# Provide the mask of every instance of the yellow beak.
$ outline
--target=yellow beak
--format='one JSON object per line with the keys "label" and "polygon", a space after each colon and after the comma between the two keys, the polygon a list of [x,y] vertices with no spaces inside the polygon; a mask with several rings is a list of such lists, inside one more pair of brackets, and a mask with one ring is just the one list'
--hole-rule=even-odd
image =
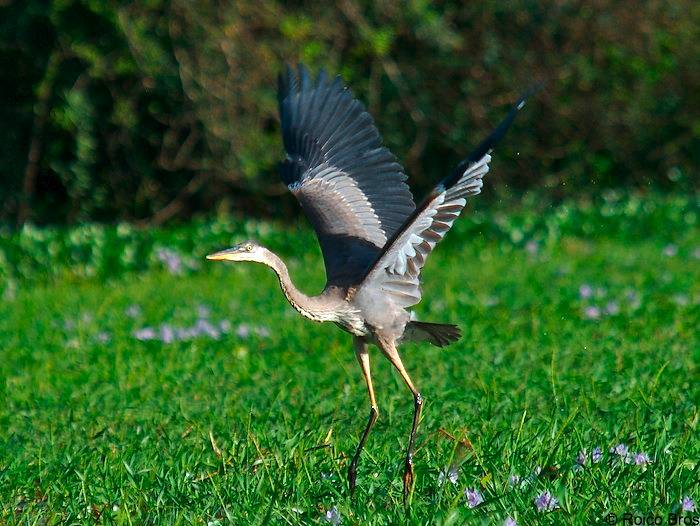
{"label": "yellow beak", "polygon": [[210,254],[206,256],[206,259],[215,261],[234,260],[234,255],[238,252],[238,248],[232,248]]}

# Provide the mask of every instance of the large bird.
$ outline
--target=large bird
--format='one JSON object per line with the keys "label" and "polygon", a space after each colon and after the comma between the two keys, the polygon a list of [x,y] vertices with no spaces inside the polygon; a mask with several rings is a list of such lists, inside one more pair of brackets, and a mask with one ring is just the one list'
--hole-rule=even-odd
{"label": "large bird", "polygon": [[392,153],[385,147],[370,115],[338,77],[331,81],[322,71],[314,81],[301,64],[297,75],[289,66],[279,77],[278,98],[282,135],[286,156],[280,167],[281,178],[298,200],[315,229],[324,259],[327,283],[320,295],[310,297],[299,291],[291,281],[287,267],[277,255],[252,240],[207,256],[209,260],[246,261],[265,264],[276,272],[283,292],[291,305],[305,317],[318,322],[333,322],[353,336],[354,350],[367,386],[370,404],[369,418],[348,470],[349,490],[354,495],[358,460],[369,433],[379,414],[370,372],[369,344],[375,344],[398,371],[414,398],[414,410],[403,475],[404,501],[409,497],[414,481],[413,457],[416,432],[421,415],[423,399],[403,365],[398,348],[403,341],[427,342],[441,347],[460,339],[460,328],[450,324],[419,322],[409,310],[421,300],[420,275],[428,256],[445,235],[466,205],[466,199],[481,192],[483,178],[488,171],[492,148],[504,135],[529,94],[522,97],[490,135],[416,206],[402,168]]}

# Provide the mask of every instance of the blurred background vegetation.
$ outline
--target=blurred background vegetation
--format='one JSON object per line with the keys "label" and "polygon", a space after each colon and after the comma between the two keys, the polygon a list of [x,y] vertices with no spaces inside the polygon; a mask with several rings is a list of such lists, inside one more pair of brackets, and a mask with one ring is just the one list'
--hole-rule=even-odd
{"label": "blurred background vegetation", "polygon": [[614,188],[697,191],[700,153],[700,5],[696,0],[621,2],[615,0],[476,2],[411,0],[288,2],[274,0],[105,2],[101,0],[0,0],[0,118],[3,125],[0,135],[0,221],[6,225],[116,221],[156,224],[217,212],[235,211],[258,216],[294,214],[296,207],[275,173],[282,154],[276,110],[276,75],[284,63],[306,62],[312,69],[340,73],[373,114],[388,146],[401,158],[417,191],[425,190],[475,144],[504,114],[507,105],[534,80],[547,79],[547,87],[523,114],[501,150],[488,192],[501,197],[532,189],[552,200]]}

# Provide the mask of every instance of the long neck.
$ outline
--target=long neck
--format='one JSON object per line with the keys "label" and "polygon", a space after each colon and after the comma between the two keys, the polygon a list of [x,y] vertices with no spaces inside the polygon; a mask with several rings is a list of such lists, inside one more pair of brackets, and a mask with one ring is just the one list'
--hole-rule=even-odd
{"label": "long neck", "polygon": [[319,308],[318,298],[310,297],[298,290],[291,280],[287,266],[284,263],[275,253],[268,252],[265,263],[274,270],[278,277],[283,292],[290,304],[299,312],[304,316],[315,321],[331,321],[324,309]]}

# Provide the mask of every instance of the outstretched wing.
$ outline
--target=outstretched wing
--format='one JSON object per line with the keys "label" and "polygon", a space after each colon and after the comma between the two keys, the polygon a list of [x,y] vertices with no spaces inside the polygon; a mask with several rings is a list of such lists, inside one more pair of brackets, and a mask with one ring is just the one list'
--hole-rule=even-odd
{"label": "outstretched wing", "polygon": [[489,170],[490,152],[497,142],[502,138],[532,90],[516,103],[506,117],[498,126],[475,150],[469,157],[460,162],[451,175],[441,181],[388,242],[368,272],[361,287],[378,287],[393,298],[396,303],[403,307],[409,307],[419,302],[421,298],[421,293],[419,280],[421,270],[428,256],[450,228],[465,206],[467,197],[480,193],[483,183],[482,179]]}
{"label": "outstretched wing", "polygon": [[280,176],[299,201],[314,227],[323,253],[328,284],[350,284],[359,282],[388,240],[392,238],[416,208],[402,168],[388,149],[381,146],[381,138],[370,115],[343,85],[339,77],[330,82],[323,71],[313,83],[306,69],[299,65],[299,78],[289,67],[280,75],[278,97],[284,147],[287,155],[280,168]]}

